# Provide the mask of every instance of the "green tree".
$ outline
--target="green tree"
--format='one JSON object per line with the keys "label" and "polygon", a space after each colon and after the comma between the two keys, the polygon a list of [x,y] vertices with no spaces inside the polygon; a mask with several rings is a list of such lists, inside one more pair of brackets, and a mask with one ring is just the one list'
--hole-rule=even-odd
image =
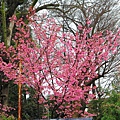
{"label": "green tree", "polygon": [[89,106],[89,110],[91,113],[95,113],[97,115],[93,117],[93,120],[119,120],[120,118],[120,92],[118,91],[119,87],[117,87],[114,85],[113,84],[113,89],[111,90],[106,89],[106,96],[103,98],[104,97],[100,98],[99,98],[90,102]]}
{"label": "green tree", "polygon": [[110,97],[105,99],[105,100],[102,104],[102,116],[101,120],[119,120],[120,118],[120,93],[117,93],[117,92],[113,90],[111,94],[110,93]]}

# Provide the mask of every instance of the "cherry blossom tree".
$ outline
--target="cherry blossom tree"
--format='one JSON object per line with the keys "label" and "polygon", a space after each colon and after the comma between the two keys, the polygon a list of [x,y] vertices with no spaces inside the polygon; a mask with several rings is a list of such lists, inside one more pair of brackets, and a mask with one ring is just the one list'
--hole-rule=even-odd
{"label": "cherry blossom tree", "polygon": [[[117,48],[119,44],[120,34],[120,30],[115,34],[109,31],[106,31],[107,36],[103,36],[103,33],[101,32],[93,34],[91,37],[88,36],[91,31],[91,28],[79,26],[74,36],[71,32],[61,33],[61,26],[56,23],[54,19],[49,19],[45,17],[45,15],[38,16],[35,14],[31,16],[31,13],[27,17],[30,24],[25,24],[22,18],[18,20],[14,15],[11,19],[11,21],[14,20],[16,27],[17,32],[15,33],[14,42],[15,46],[11,46],[7,48],[5,47],[4,43],[0,43],[1,52],[0,55],[0,71],[3,72],[6,77],[5,82],[8,82],[9,80],[13,80],[15,84],[19,84],[26,85],[35,89],[36,91],[36,97],[39,96],[39,103],[44,105],[46,108],[51,110],[51,118],[56,117],[68,117],[70,118],[77,114],[77,117],[86,116],[92,116],[93,114],[88,113],[85,109],[90,100],[95,98],[95,95],[90,91],[95,90],[96,86],[91,86],[91,82],[93,82],[104,75],[98,73],[99,68],[106,63],[106,62],[112,55],[117,53]],[[3,61],[4,56],[8,58],[9,62],[7,63]],[[86,20],[86,24],[90,24],[90,20]],[[21,70],[20,72],[19,62],[21,65]],[[57,116],[53,116],[55,112]],[[46,97],[49,96],[49,99]],[[104,71],[101,72],[104,73]]]}

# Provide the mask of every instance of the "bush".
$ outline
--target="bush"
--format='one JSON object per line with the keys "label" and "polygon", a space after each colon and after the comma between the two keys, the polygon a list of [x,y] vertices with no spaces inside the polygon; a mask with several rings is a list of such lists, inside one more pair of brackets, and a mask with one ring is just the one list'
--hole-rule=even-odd
{"label": "bush", "polygon": [[112,93],[109,98],[105,98],[107,99],[102,103],[102,111],[103,109],[102,113],[103,115],[101,119],[102,120],[120,120],[120,93],[118,93],[114,91],[112,91]]}
{"label": "bush", "polygon": [[2,118],[2,120],[18,120],[16,119],[15,118],[13,115],[9,116],[8,117],[3,115]]}

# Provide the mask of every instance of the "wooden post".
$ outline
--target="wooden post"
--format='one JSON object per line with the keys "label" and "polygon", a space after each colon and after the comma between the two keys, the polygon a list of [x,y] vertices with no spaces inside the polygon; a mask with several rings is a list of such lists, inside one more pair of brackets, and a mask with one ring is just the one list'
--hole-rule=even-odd
{"label": "wooden post", "polygon": [[19,66],[19,77],[18,90],[18,120],[21,120],[21,105],[22,91],[22,85],[21,80],[22,66],[22,61],[20,59]]}

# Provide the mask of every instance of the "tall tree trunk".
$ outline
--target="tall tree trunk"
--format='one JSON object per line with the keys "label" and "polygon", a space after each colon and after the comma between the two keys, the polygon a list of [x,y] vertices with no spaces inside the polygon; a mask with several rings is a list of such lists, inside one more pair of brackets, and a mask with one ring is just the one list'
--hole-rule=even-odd
{"label": "tall tree trunk", "polygon": [[[12,20],[10,23],[7,23],[8,24],[9,24],[8,28],[7,28],[6,22],[7,17],[6,19],[6,14],[5,7],[6,9],[5,4],[5,0],[2,0],[1,5],[2,7],[1,8],[2,22],[1,20],[2,24],[2,39],[4,40],[2,40],[4,43],[7,49],[9,47],[11,43],[12,31],[14,26],[14,22]],[[9,104],[8,103],[9,86],[9,82],[3,82],[4,79],[6,79],[6,77],[2,71],[0,71],[0,103],[3,105],[1,106]],[[7,63],[9,63],[9,58],[8,60],[7,55],[1,55],[0,57],[2,57],[3,61]],[[9,31],[9,34],[7,34],[7,31]]]}

